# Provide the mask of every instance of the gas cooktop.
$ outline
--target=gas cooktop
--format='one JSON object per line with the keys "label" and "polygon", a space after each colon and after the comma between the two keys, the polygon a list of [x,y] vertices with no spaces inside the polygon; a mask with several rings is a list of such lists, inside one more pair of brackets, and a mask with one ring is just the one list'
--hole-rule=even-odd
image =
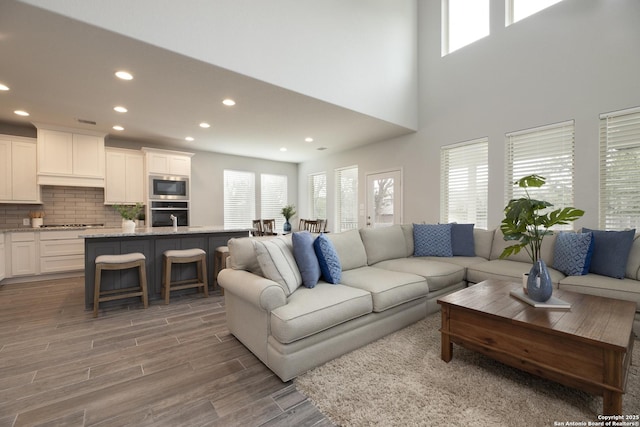
{"label": "gas cooktop", "polygon": [[105,225],[103,224],[46,224],[41,226],[41,228],[81,228],[102,227]]}

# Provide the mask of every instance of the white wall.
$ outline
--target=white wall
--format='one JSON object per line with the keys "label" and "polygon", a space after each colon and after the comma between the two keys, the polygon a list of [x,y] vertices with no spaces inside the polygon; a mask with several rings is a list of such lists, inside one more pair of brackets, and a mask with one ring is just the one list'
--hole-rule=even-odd
{"label": "white wall", "polygon": [[[602,113],[640,105],[640,2],[636,0],[566,0],[509,27],[504,27],[504,0],[491,0],[492,14],[491,35],[444,57],[440,57],[440,0],[428,0],[418,2],[419,30],[419,129],[416,134],[380,143],[300,165],[299,180],[304,183],[308,174],[326,169],[332,178],[334,168],[352,164],[359,164],[361,184],[366,172],[391,167],[404,167],[404,222],[439,221],[439,158],[441,146],[488,136],[490,162],[489,227],[500,225],[504,203],[504,135],[508,132],[573,119],[576,127],[576,173],[575,206],[586,210],[585,216],[575,226],[598,227],[598,115]],[[299,199],[305,208],[308,196],[306,185],[300,185]],[[360,198],[364,202],[364,184],[360,188]],[[334,187],[330,179],[329,195],[333,195]]]}
{"label": "white wall", "polygon": [[28,3],[176,52],[316,98],[412,129],[417,127],[417,51],[416,0],[215,0],[160,1],[156,0],[94,0],[88,1],[66,0],[22,0]]}

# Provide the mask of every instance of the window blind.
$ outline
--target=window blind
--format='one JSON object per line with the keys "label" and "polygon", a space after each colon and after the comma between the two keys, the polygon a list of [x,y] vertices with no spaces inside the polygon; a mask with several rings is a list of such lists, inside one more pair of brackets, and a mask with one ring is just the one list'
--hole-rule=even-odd
{"label": "window blind", "polygon": [[599,222],[601,228],[610,229],[640,228],[640,108],[626,110],[600,115],[600,208]]}
{"label": "window blind", "polygon": [[309,194],[309,205],[310,219],[327,219],[326,204],[327,200],[326,183],[326,173],[310,174],[308,178]]}
{"label": "window blind", "polygon": [[287,205],[287,176],[281,175],[261,174],[261,219],[276,219],[276,230],[282,230],[285,220],[281,213],[284,206]]}
{"label": "window blind", "polygon": [[340,231],[344,231],[358,228],[358,167],[356,166],[336,170],[336,178],[338,195],[336,195],[337,207],[337,223]]}
{"label": "window blind", "polygon": [[[531,197],[540,200],[546,200],[554,205],[551,209],[573,206],[574,198],[574,121],[564,122],[506,134],[506,148],[505,205],[511,199],[525,196],[525,189],[515,186],[514,182],[527,175],[536,174],[545,178],[546,182],[542,187],[527,189]],[[560,229],[571,229],[571,225],[556,227]]]}
{"label": "window blind", "polygon": [[441,147],[441,205],[440,219],[442,223],[454,222],[461,223],[473,223],[479,228],[487,228],[488,182],[488,137],[449,146]]}
{"label": "window blind", "polygon": [[228,170],[224,170],[224,226],[227,228],[244,228],[252,226],[252,221],[255,217],[255,175],[251,172]]}

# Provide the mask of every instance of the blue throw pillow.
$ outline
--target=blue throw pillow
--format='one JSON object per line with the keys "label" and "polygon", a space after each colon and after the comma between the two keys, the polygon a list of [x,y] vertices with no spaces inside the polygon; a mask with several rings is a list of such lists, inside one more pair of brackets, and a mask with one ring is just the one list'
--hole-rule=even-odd
{"label": "blue throw pillow", "polygon": [[560,232],[557,237],[554,250],[554,254],[553,267],[568,276],[576,276],[588,274],[590,268],[594,245],[593,235],[591,232],[583,233],[578,233]]}
{"label": "blue throw pillow", "polygon": [[593,253],[589,272],[620,279],[624,279],[629,254],[632,246],[635,234],[635,229],[624,231],[614,231],[592,230],[583,227],[582,232],[592,232],[594,241]]}
{"label": "blue throw pillow", "polygon": [[453,256],[452,248],[451,235],[452,224],[413,224],[414,244],[414,256],[432,256],[449,257]]}
{"label": "blue throw pillow", "polygon": [[452,252],[453,256],[462,256],[475,257],[475,246],[473,230],[474,228],[474,224],[462,224],[452,223],[451,238]]}
{"label": "blue throw pillow", "polygon": [[318,281],[321,275],[320,266],[315,252],[314,245],[315,237],[308,231],[301,231],[292,233],[293,255],[300,271],[302,278],[302,284],[308,288],[314,288]]}
{"label": "blue throw pillow", "polygon": [[341,264],[338,255],[332,242],[328,239],[324,233],[321,233],[315,240],[313,244],[320,268],[322,277],[327,283],[338,284],[341,279]]}

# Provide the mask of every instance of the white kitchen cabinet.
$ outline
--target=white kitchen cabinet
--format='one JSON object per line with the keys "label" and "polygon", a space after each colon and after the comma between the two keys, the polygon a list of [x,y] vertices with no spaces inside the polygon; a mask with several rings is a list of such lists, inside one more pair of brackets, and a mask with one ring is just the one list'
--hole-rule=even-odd
{"label": "white kitchen cabinet", "polygon": [[40,191],[37,181],[37,167],[36,140],[32,138],[27,138],[5,135],[0,135],[0,161],[2,169],[0,171],[0,203],[40,203]]}
{"label": "white kitchen cabinet", "polygon": [[4,233],[0,233],[0,283],[6,276],[6,262],[5,241],[5,235]]}
{"label": "white kitchen cabinet", "polygon": [[130,204],[138,202],[144,203],[144,156],[141,152],[132,150],[112,148],[105,148],[106,165],[105,172],[105,204]]}
{"label": "white kitchen cabinet", "polygon": [[39,273],[42,274],[79,271],[84,269],[84,239],[78,237],[78,230],[62,230],[58,231],[48,231],[40,233],[39,246],[40,258]]}
{"label": "white kitchen cabinet", "polygon": [[152,149],[144,147],[142,149],[146,156],[146,166],[147,174],[152,175],[177,175],[190,177],[191,171],[191,158],[194,153]]}
{"label": "white kitchen cabinet", "polygon": [[64,128],[44,128],[40,125],[36,124],[38,128],[37,151],[38,185],[58,185],[104,187],[105,159],[104,134],[97,133],[81,130],[72,130]]}
{"label": "white kitchen cabinet", "polygon": [[9,233],[9,237],[11,254],[11,266],[10,277],[30,275],[34,275],[38,273],[38,263],[37,265],[38,250],[35,232],[18,232],[14,233]]}

